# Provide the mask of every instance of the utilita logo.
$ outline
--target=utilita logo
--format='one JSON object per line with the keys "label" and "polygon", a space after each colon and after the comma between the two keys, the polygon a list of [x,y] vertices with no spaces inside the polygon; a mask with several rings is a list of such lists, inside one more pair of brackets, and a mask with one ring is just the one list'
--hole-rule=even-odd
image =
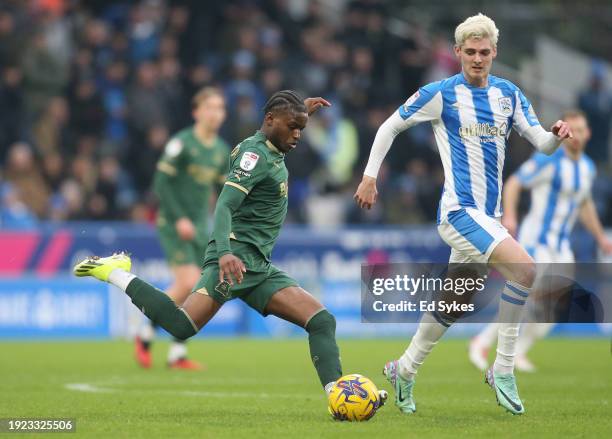
{"label": "utilita logo", "polygon": [[492,125],[488,123],[477,123],[466,127],[462,126],[459,129],[459,134],[461,138],[480,137],[506,137],[507,133],[507,125],[508,124],[504,123],[499,126]]}

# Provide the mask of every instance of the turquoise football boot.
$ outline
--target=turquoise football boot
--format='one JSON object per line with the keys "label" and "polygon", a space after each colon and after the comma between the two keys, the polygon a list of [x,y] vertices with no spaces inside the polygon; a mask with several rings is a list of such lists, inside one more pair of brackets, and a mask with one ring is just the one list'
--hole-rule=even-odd
{"label": "turquoise football boot", "polygon": [[412,392],[415,381],[414,380],[407,380],[399,375],[399,365],[397,360],[389,362],[384,366],[383,373],[388,381],[392,384],[395,391],[395,403],[401,412],[408,414],[414,413],[416,410],[416,406],[412,396]]}
{"label": "turquoise football boot", "polygon": [[525,411],[524,407],[519,397],[515,378],[513,374],[498,374],[494,372],[492,367],[486,371],[485,378],[485,383],[489,385],[495,392],[498,404],[514,415],[522,415]]}

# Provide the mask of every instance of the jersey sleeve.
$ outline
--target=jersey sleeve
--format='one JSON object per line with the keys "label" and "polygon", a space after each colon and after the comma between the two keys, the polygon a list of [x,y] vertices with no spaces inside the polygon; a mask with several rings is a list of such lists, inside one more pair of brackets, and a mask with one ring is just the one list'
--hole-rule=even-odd
{"label": "jersey sleeve", "polygon": [[540,123],[529,100],[525,96],[518,87],[515,91],[515,106],[513,116],[513,125],[519,135],[523,136],[528,129],[535,126],[540,126]]}
{"label": "jersey sleeve", "polygon": [[542,183],[552,180],[554,171],[554,167],[549,157],[543,154],[537,153],[524,163],[523,163],[515,174],[521,184],[525,188],[532,188]]}
{"label": "jersey sleeve", "polygon": [[398,109],[398,113],[404,122],[404,129],[408,128],[422,122],[432,121],[440,118],[442,111],[442,98],[440,88],[440,82],[434,82],[422,87],[416,92],[402,105]]}
{"label": "jersey sleeve", "polygon": [[261,181],[267,176],[270,166],[265,156],[255,147],[243,147],[239,144],[232,152],[228,175],[224,185],[230,186],[247,194]]}
{"label": "jersey sleeve", "polygon": [[222,185],[225,183],[227,175],[229,171],[230,163],[230,156],[228,146],[224,145],[223,153],[225,158],[219,163],[217,170],[219,175],[218,180],[218,184]]}
{"label": "jersey sleeve", "polygon": [[162,156],[158,162],[153,184],[154,190],[158,198],[161,209],[173,220],[186,216],[186,211],[180,204],[175,196],[174,183],[175,178],[180,171],[184,149],[182,141],[178,138],[173,138],[168,143],[165,148]]}
{"label": "jersey sleeve", "polygon": [[381,125],[377,131],[370,153],[364,174],[371,177],[376,178],[381,165],[394,140],[397,135],[408,128],[422,122],[435,120],[440,118],[442,110],[441,82],[435,82],[422,87],[415,93],[395,112]]}

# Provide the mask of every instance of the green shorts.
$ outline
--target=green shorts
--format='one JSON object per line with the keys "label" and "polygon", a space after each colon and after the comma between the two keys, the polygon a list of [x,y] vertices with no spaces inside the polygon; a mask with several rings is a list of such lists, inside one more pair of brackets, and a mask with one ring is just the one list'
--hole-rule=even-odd
{"label": "green shorts", "polygon": [[180,238],[177,233],[174,224],[167,223],[157,226],[160,243],[170,266],[191,265],[201,266],[204,259],[207,243],[206,228],[196,224],[197,234],[194,240],[186,241]]}
{"label": "green shorts", "polygon": [[284,288],[299,285],[296,281],[287,274],[264,259],[260,252],[250,244],[235,241],[231,241],[232,253],[243,261],[247,269],[241,284],[235,283],[232,287],[227,281],[219,282],[219,268],[216,253],[215,243],[211,242],[207,248],[206,259],[200,279],[194,290],[195,293],[208,295],[221,304],[233,299],[239,298],[262,315],[266,316],[266,307],[270,299],[275,293]]}

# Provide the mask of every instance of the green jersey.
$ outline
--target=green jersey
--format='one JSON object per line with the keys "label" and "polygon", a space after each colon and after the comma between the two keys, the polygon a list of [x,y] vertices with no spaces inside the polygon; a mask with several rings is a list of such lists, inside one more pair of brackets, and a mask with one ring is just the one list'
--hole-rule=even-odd
{"label": "green jersey", "polygon": [[158,195],[160,206],[158,220],[158,224],[173,223],[179,218],[187,217],[195,223],[201,224],[206,222],[210,197],[214,185],[223,183],[228,170],[229,160],[229,147],[223,140],[218,137],[210,144],[204,144],[195,136],[194,127],[189,127],[178,132],[166,145],[164,152],[157,165],[157,169],[154,179],[154,191]]}
{"label": "green jersey", "polygon": [[[235,207],[231,212],[231,230],[224,224],[218,223],[225,221],[223,216],[216,215],[215,228],[212,238],[216,243],[218,257],[230,252],[229,239],[251,244],[259,250],[266,260],[270,260],[272,249],[278,237],[287,212],[288,200],[288,173],[284,160],[285,155],[267,140],[263,132],[259,131],[254,135],[248,138],[235,147],[231,154],[230,168],[222,195],[217,206],[219,211],[221,201],[227,199],[230,204],[234,203]],[[229,200],[236,197],[236,201]]]}

